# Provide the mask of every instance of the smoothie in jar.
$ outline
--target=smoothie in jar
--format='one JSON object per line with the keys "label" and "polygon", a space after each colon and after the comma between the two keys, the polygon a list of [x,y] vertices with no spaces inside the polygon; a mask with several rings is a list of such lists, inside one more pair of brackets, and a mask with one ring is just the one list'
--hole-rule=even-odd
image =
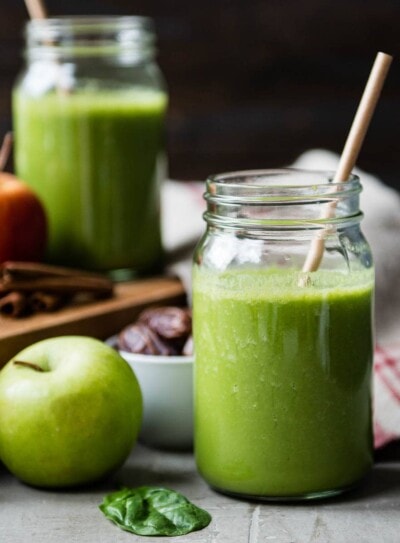
{"label": "smoothie in jar", "polygon": [[[193,326],[195,353],[195,451],[199,471],[212,487],[227,493],[248,498],[297,500],[332,496],[353,486],[366,474],[372,463],[371,381],[373,347],[372,316],[374,273],[370,248],[360,229],[362,214],[359,209],[360,182],[356,175],[338,187],[332,181],[333,173],[309,170],[279,169],[235,172],[211,176],[207,181],[205,222],[207,229],[195,252],[193,276]],[[306,272],[302,268],[315,239],[324,240],[318,271]]]}
{"label": "smoothie in jar", "polygon": [[106,271],[124,268],[131,268],[138,271],[148,271],[159,267],[162,259],[159,192],[161,179],[165,176],[163,148],[163,125],[167,99],[164,93],[149,90],[137,91],[79,91],[65,95],[54,92],[37,98],[17,91],[14,97],[14,124],[16,143],[16,168],[18,176],[29,184],[41,198],[48,214],[50,235],[47,259],[53,263]]}
{"label": "smoothie in jar", "polygon": [[139,275],[161,271],[164,261],[161,238],[160,201],[161,182],[166,178],[166,158],[164,134],[167,99],[166,85],[156,62],[155,33],[152,20],[146,17],[126,16],[73,16],[30,20],[26,27],[26,65],[15,85],[13,95],[13,121],[15,136],[15,165],[18,176],[31,186],[43,202],[48,216],[49,238],[46,259],[50,263],[109,273],[116,280],[128,279]]}
{"label": "smoothie in jar", "polygon": [[325,496],[349,487],[362,478],[372,463],[371,397],[372,341],[371,319],[373,282],[373,269],[361,270],[348,275],[339,272],[323,270],[310,274],[311,282],[306,288],[298,285],[299,272],[286,269],[241,269],[217,272],[195,266],[193,284],[195,363],[195,447],[197,464],[200,472],[209,484],[215,488],[232,494],[275,499]]}

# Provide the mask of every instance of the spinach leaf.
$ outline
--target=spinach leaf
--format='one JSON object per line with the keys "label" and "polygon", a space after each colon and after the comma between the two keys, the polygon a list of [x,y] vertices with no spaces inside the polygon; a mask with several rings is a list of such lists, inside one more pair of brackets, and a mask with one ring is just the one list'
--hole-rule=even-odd
{"label": "spinach leaf", "polygon": [[142,486],[134,489],[126,488],[106,496],[99,507],[105,516],[124,530],[132,532],[138,535],[151,536],[173,536],[182,535],[207,527],[211,520],[211,515],[204,510],[197,507],[181,494],[166,488]]}

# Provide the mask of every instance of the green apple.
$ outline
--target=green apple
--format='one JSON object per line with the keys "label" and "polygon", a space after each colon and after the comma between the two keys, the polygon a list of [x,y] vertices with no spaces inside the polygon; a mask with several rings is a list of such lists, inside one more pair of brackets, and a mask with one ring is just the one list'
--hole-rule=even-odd
{"label": "green apple", "polygon": [[112,348],[98,340],[79,336],[61,336],[39,342],[26,348],[8,362],[0,372],[0,458],[12,473],[27,484],[43,487],[64,487],[84,484],[98,480],[122,465],[134,445],[140,428],[142,413],[142,395],[135,375],[125,360]]}

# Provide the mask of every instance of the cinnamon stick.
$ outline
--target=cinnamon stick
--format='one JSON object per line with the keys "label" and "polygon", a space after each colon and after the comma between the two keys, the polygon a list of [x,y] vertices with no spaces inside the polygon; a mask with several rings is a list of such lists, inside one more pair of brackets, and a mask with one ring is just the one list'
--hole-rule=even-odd
{"label": "cinnamon stick", "polygon": [[0,298],[0,314],[14,318],[17,318],[27,314],[29,311],[28,300],[26,295],[20,292],[13,291],[15,292],[10,292],[6,295]]}
{"label": "cinnamon stick", "polygon": [[111,280],[106,277],[99,274],[73,269],[38,263],[26,262],[5,262],[0,267],[0,293],[6,293],[16,290],[24,292],[31,292],[42,291],[50,293],[74,295],[79,292],[91,293],[99,297],[107,297],[112,295],[113,291],[113,284]]}
{"label": "cinnamon stick", "polygon": [[19,277],[28,278],[33,277],[56,276],[64,277],[65,276],[81,276],[98,277],[104,279],[103,275],[78,269],[51,265],[37,262],[17,261],[5,261],[0,268],[0,275],[3,277]]}
{"label": "cinnamon stick", "polygon": [[69,301],[70,296],[63,294],[53,293],[38,291],[31,294],[28,301],[30,309],[35,313],[40,312],[51,312],[55,311],[65,305]]}
{"label": "cinnamon stick", "polygon": [[31,313],[56,311],[78,295],[87,295],[92,299],[106,298],[113,295],[113,282],[104,275],[70,268],[55,266],[33,262],[17,262],[9,261],[0,265],[0,314],[6,315],[17,318]]}
{"label": "cinnamon stick", "polygon": [[44,291],[52,293],[56,293],[75,294],[79,292],[87,292],[102,297],[106,297],[111,296],[113,289],[112,283],[107,279],[87,277],[85,276],[75,276],[73,277],[40,277],[29,279],[9,279],[6,281],[0,281],[0,294],[11,292],[17,290],[21,292],[25,292]]}

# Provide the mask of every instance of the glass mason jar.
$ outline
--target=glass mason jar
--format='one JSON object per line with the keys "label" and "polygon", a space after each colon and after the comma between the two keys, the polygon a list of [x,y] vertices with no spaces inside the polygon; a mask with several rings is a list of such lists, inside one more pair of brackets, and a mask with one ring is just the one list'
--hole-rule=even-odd
{"label": "glass mason jar", "polygon": [[160,228],[160,183],[167,173],[164,146],[164,121],[167,99],[164,82],[155,61],[154,35],[152,21],[142,17],[71,17],[29,21],[26,30],[26,68],[17,81],[13,95],[13,117],[15,136],[15,160],[17,175],[31,186],[43,201],[49,219],[49,241],[47,258],[49,262],[95,270],[111,272],[122,277],[156,270],[163,264]]}
{"label": "glass mason jar", "polygon": [[[345,183],[335,185],[329,172],[283,169],[229,173],[210,177],[207,182],[206,232],[198,246],[194,257],[193,300],[195,358],[195,452],[199,472],[213,488],[232,495],[265,499],[304,499],[326,497],[350,488],[364,476],[372,464],[371,379],[373,349],[372,316],[374,273],[370,249],[359,228],[362,215],[359,209],[360,181],[355,175]],[[307,255],[316,239],[323,239],[322,258],[317,271],[302,271]]]}

